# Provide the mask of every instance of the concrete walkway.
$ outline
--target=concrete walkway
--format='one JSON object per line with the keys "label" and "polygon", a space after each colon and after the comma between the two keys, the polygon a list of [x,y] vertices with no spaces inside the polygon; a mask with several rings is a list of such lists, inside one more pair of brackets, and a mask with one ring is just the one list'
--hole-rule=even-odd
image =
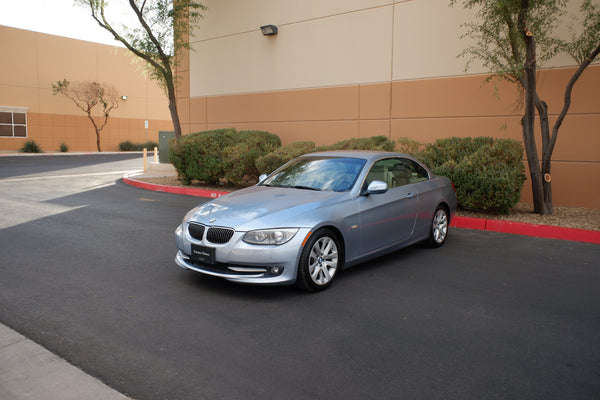
{"label": "concrete walkway", "polygon": [[100,381],[88,375],[81,370],[18,333],[0,323],[0,399],[5,400],[79,400],[84,399],[113,400],[130,399],[107,386]]}

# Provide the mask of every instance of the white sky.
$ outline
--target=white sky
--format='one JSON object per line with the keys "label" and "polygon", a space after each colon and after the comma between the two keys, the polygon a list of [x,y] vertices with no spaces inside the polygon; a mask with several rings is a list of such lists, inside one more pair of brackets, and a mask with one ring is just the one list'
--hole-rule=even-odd
{"label": "white sky", "polygon": [[[108,32],[101,28],[91,16],[90,12],[83,7],[74,4],[74,0],[0,0],[0,25],[2,25],[39,32],[111,45],[119,45]],[[110,1],[115,4],[117,8],[119,1]]]}

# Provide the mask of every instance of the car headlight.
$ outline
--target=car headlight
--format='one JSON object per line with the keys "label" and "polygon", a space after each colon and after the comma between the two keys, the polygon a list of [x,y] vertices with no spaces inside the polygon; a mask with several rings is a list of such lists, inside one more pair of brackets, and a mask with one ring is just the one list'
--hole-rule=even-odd
{"label": "car headlight", "polygon": [[280,229],[275,229],[259,230],[251,231],[247,232],[244,236],[243,241],[247,243],[261,245],[280,245],[286,243],[294,237],[298,230],[298,228],[284,228]]}

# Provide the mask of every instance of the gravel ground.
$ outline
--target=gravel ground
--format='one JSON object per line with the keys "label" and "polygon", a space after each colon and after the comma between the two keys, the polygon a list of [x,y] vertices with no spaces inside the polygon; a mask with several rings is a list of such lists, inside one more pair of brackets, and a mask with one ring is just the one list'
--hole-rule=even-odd
{"label": "gravel ground", "polygon": [[[516,207],[511,210],[508,215],[485,213],[462,210],[457,210],[457,215],[461,216],[522,222],[534,224],[557,226],[600,231],[600,209],[577,208],[571,207],[554,207],[554,213],[551,215],[541,215],[533,213],[533,204],[519,203]],[[210,187],[194,182],[188,186],[183,185],[175,176],[167,176],[163,177],[154,177],[134,178],[134,179],[150,183],[172,186],[176,186],[224,191],[231,191],[236,189],[229,187]]]}

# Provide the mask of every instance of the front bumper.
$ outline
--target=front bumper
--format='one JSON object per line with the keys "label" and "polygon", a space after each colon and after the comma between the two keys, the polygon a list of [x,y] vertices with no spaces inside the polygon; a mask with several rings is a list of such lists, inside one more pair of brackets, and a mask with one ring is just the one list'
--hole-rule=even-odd
{"label": "front bumper", "polygon": [[[300,229],[296,235],[288,242],[282,245],[253,245],[242,241],[245,232],[235,232],[227,244],[217,244],[209,242],[204,238],[200,241],[193,238],[188,234],[187,224],[183,223],[175,230],[175,241],[179,250],[175,258],[176,264],[183,268],[241,283],[266,284],[292,284],[296,281],[298,263],[301,251],[302,243],[310,230],[306,228]],[[215,248],[215,264],[207,264],[194,262],[190,256],[192,244]]]}

